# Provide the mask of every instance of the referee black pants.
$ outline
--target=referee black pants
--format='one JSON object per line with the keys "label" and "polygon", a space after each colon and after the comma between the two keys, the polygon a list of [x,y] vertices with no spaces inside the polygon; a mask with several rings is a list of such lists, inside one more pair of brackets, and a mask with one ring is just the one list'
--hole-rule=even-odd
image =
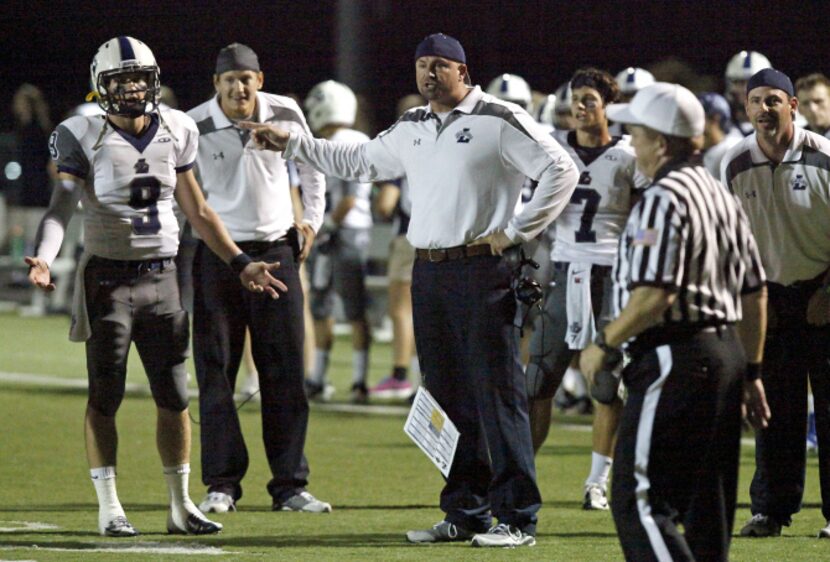
{"label": "referee black pants", "polygon": [[789,524],[792,515],[800,510],[805,483],[806,451],[807,382],[809,376],[814,399],[819,450],[819,471],[822,501],[822,513],[826,521],[830,519],[830,328],[810,326],[806,321],[806,310],[809,299],[819,286],[820,280],[786,287],[773,283],[768,283],[770,320],[765,349],[763,374],[766,393],[772,416],[768,428],[756,433],[756,469],[750,489],[752,514],[759,513],[770,516],[783,524]]}
{"label": "referee black pants", "polygon": [[517,305],[511,287],[512,271],[500,256],[477,256],[435,263],[419,259],[414,264],[412,290],[415,337],[425,385],[460,431],[460,439],[451,470],[441,495],[440,504],[447,520],[471,531],[487,530],[492,517],[534,535],[541,499],[537,486],[529,423],[524,376],[519,360],[517,331],[513,324]]}
{"label": "referee black pants", "polygon": [[[636,356],[622,373],[629,392],[618,434],[612,480],[612,512],[626,560],[640,562],[653,560],[666,561],[695,560],[699,562],[727,560],[735,509],[740,440],[742,377],[745,365],[742,348],[732,327],[716,330],[712,328]],[[681,523],[685,533],[677,529]]]}
{"label": "referee black pants", "polygon": [[289,246],[273,246],[261,252],[247,251],[256,260],[281,263],[280,268],[271,273],[286,284],[288,291],[275,300],[265,294],[253,293],[242,287],[238,276],[201,241],[195,255],[193,269],[194,291],[194,356],[199,387],[202,481],[210,490],[227,493],[238,500],[242,495],[241,481],[247,470],[249,459],[233,397],[236,379],[241,359],[246,328],[250,331],[253,357],[259,376],[263,438],[266,454],[273,477],[267,487],[275,502],[281,503],[306,486],[309,469],[303,453],[310,409],[304,392],[303,341],[304,337],[303,294],[292,250]]}

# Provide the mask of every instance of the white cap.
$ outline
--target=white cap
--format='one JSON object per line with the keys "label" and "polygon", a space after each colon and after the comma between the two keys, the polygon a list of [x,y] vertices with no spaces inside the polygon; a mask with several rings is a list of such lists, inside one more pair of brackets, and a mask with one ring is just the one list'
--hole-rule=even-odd
{"label": "white cap", "polygon": [[610,120],[621,123],[645,126],[667,135],[688,138],[702,135],[704,130],[705,112],[697,97],[689,90],[679,85],[659,82],[640,90],[628,104],[610,104],[607,109],[607,115]]}
{"label": "white cap", "polygon": [[655,78],[650,72],[644,69],[635,67],[629,67],[617,74],[616,81],[622,94],[628,94],[635,93],[645,87],[655,83]]}

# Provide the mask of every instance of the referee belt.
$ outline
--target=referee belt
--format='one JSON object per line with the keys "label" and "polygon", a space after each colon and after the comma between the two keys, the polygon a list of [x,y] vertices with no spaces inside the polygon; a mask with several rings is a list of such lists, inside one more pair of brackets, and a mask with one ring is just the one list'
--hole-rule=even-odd
{"label": "referee belt", "polygon": [[476,245],[465,245],[447,248],[429,249],[416,249],[416,255],[418,259],[434,263],[455,260],[467,257],[471,257],[485,255],[492,255],[491,246],[488,244],[478,244]]}
{"label": "referee belt", "polygon": [[636,337],[634,341],[629,344],[627,350],[633,356],[641,355],[663,345],[677,344],[690,339],[700,334],[709,333],[721,333],[734,324],[721,322],[698,322],[686,324],[665,324],[651,328]]}

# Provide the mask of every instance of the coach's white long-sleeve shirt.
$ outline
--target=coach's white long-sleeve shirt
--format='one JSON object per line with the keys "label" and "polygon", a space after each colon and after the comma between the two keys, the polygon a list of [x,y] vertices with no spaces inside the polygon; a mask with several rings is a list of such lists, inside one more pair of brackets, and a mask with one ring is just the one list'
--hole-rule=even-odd
{"label": "coach's white long-sleeve shirt", "polygon": [[[200,134],[197,162],[202,187],[210,205],[220,216],[234,241],[273,241],[283,237],[294,222],[288,172],[285,160],[279,153],[257,150],[251,140],[249,131],[237,127],[222,111],[217,96],[187,112],[197,123]],[[258,92],[256,118],[258,122],[275,124],[294,133],[310,133],[301,110],[291,98]],[[325,207],[325,176],[308,166],[298,165],[304,209],[303,222],[309,223],[316,232],[322,224]]]}
{"label": "coach's white long-sleeve shirt", "polygon": [[[361,181],[390,180],[406,176],[410,186],[412,213],[407,237],[415,248],[445,248],[468,244],[481,237],[503,229],[512,241],[521,242],[537,236],[567,205],[578,180],[578,170],[570,156],[519,107],[484,93],[475,86],[443,121],[426,106],[408,111],[390,128],[365,144],[350,144],[331,142],[292,132],[284,157],[309,164],[326,174]],[[532,200],[516,215],[515,210],[525,176],[539,182]]]}

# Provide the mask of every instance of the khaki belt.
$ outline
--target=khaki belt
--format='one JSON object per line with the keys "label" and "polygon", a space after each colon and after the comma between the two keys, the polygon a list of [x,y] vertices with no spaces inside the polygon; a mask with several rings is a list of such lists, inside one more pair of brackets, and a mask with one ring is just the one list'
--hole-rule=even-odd
{"label": "khaki belt", "polygon": [[492,255],[490,244],[476,244],[478,245],[458,246],[449,248],[435,249],[416,249],[416,255],[418,259],[436,263],[469,257],[485,255]]}

